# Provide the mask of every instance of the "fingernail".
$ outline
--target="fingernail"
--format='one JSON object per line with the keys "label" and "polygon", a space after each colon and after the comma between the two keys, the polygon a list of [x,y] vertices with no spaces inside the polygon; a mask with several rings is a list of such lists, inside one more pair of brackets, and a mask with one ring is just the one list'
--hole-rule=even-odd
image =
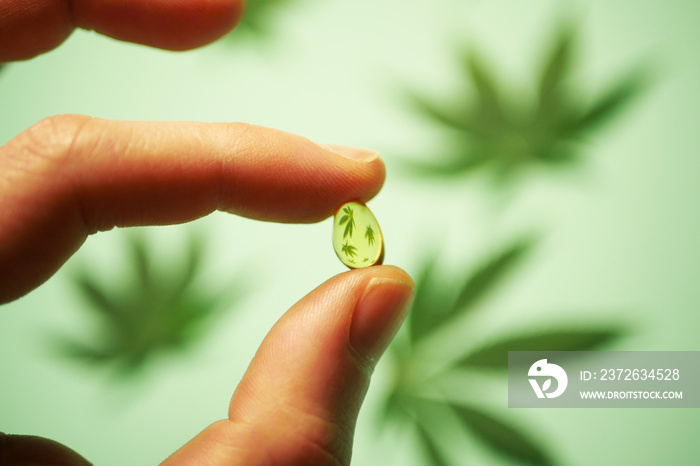
{"label": "fingernail", "polygon": [[333,145],[322,144],[321,147],[349,159],[358,161],[369,162],[375,160],[380,155],[376,152],[349,146]]}
{"label": "fingernail", "polygon": [[403,322],[410,306],[413,296],[413,290],[407,283],[393,279],[379,278],[373,278],[369,282],[353,313],[349,337],[350,344],[358,353],[372,362],[376,362],[386,349]]}

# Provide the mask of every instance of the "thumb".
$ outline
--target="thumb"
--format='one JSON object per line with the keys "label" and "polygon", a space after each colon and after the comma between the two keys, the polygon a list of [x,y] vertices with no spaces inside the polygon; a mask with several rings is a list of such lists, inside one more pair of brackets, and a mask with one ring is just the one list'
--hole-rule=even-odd
{"label": "thumb", "polygon": [[375,365],[403,321],[413,295],[413,283],[405,272],[392,266],[378,266],[346,272],[330,279],[293,306],[274,326],[264,340],[234,394],[230,403],[228,419],[214,423],[165,461],[164,465],[206,464],[211,465],[307,464],[322,465],[347,465],[350,461],[355,423]]}

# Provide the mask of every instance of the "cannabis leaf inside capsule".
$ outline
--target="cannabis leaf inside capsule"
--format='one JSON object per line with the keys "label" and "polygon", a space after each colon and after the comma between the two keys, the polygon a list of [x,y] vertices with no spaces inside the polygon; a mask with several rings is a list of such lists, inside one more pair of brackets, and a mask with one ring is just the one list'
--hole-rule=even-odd
{"label": "cannabis leaf inside capsule", "polygon": [[383,238],[377,221],[373,214],[365,205],[358,202],[347,202],[338,209],[334,218],[332,238],[334,250],[341,262],[350,268],[361,268],[382,263],[384,253]]}

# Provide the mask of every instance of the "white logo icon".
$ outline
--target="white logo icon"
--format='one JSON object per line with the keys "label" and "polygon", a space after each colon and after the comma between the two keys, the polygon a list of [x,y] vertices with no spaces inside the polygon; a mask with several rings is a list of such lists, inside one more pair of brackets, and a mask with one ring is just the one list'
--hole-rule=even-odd
{"label": "white logo icon", "polygon": [[[548,377],[543,383],[541,387],[536,379],[528,379],[538,398],[555,398],[561,395],[566,389],[568,382],[568,378],[566,372],[558,365],[547,362],[547,359],[542,359],[535,362],[529,369],[528,376],[543,377]],[[551,386],[552,378],[556,379],[557,383],[556,390],[548,392]]]}

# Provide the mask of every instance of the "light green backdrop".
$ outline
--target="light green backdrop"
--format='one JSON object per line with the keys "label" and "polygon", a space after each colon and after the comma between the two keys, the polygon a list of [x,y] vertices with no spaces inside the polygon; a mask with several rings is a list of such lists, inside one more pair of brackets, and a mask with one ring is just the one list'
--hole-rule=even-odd
{"label": "light green backdrop", "polygon": [[[506,202],[493,201],[483,194],[483,185],[466,181],[434,183],[398,175],[396,160],[404,154],[430,156],[437,133],[403,106],[400,90],[407,86],[436,94],[457,82],[451,46],[461,40],[480,44],[512,84],[526,86],[532,64],[563,9],[558,1],[475,1],[405,2],[397,0],[338,2],[302,0],[275,15],[272,35],[261,40],[220,43],[188,53],[161,52],[79,31],[53,53],[10,66],[0,74],[0,144],[43,117],[59,113],[81,113],[107,118],[145,120],[245,121],[295,132],[320,142],[365,146],[383,152],[389,169],[385,188],[370,205],[381,225],[388,247],[386,262],[414,271],[417,265],[416,248],[439,237],[452,264],[472,260],[523,231],[541,232],[544,238],[531,261],[464,336],[475,341],[506,330],[592,319],[632,322],[632,333],[615,348],[631,350],[699,350],[700,302],[700,181],[700,64],[697,2],[587,1],[565,10],[580,19],[583,42],[582,74],[589,88],[597,89],[633,64],[650,61],[657,72],[648,91],[587,147],[584,167],[564,176],[535,176]],[[210,242],[209,280],[223,284],[238,269],[249,267],[260,280],[238,313],[227,315],[200,346],[183,358],[164,358],[139,382],[125,385],[102,372],[90,371],[49,354],[45,337],[59,329],[78,335],[89,328],[68,283],[70,268],[86,262],[107,280],[119,272],[109,268],[119,260],[123,236],[118,230],[93,237],[67,266],[40,289],[0,310],[0,431],[46,436],[64,442],[99,465],[156,464],[209,423],[225,415],[229,396],[270,325],[294,302],[319,283],[344,269],[331,250],[329,221],[307,226],[262,224],[217,213],[194,224]],[[536,434],[570,465],[661,464],[694,464],[700,456],[698,411],[694,410],[637,410],[524,410],[508,413],[519,421],[537,426]],[[380,366],[358,426],[353,462],[360,465],[413,464],[409,438],[389,435],[376,440],[371,417],[386,377]],[[164,258],[181,245],[187,231],[180,226],[149,231],[149,238]],[[454,461],[475,464],[502,464],[473,442]],[[505,386],[482,397],[505,409]],[[281,237],[300,245],[294,250],[275,248]],[[420,213],[406,229],[406,217]]]}

